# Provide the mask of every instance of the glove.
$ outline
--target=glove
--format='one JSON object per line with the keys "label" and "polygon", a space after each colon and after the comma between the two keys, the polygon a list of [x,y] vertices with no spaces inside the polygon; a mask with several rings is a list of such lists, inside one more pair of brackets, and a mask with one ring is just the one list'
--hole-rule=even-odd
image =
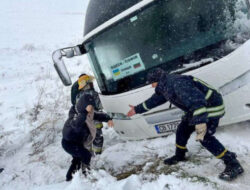
{"label": "glove", "polygon": [[197,134],[196,139],[196,141],[203,141],[204,140],[204,136],[205,136],[207,131],[207,127],[206,123],[203,123],[195,125],[195,130]]}

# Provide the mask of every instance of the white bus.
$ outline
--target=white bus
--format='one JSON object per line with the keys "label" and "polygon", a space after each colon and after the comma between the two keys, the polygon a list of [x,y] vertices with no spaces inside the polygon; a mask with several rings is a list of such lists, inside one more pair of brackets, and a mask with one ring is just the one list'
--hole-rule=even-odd
{"label": "white bus", "polygon": [[[157,67],[164,69],[168,73],[176,73],[192,75],[205,81],[220,90],[223,95],[226,108],[226,113],[220,124],[225,125],[250,120],[250,42],[248,35],[237,39],[237,33],[233,26],[236,19],[236,5],[238,1],[243,2],[242,14],[250,16],[249,0],[141,0],[90,0],[85,20],[84,40],[81,44],[74,47],[64,48],[55,51],[52,56],[56,70],[65,85],[71,85],[71,81],[65,65],[62,59],[87,54],[100,90],[100,98],[104,108],[114,119],[116,132],[126,139],[141,139],[167,135],[175,130],[182,116],[182,111],[166,103],[143,114],[129,118],[125,116],[129,109],[129,104],[136,105],[150,97],[155,92],[150,84],[146,84],[146,77],[148,72]],[[226,48],[229,39],[241,42],[238,48]]]}

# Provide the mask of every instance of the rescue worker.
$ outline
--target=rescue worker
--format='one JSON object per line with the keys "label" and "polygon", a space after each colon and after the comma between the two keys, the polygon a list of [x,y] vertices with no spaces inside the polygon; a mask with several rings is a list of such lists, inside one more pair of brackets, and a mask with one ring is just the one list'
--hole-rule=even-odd
{"label": "rescue worker", "polygon": [[95,104],[94,97],[88,94],[84,94],[76,102],[75,106],[72,106],[69,112],[69,117],[64,125],[63,132],[62,146],[66,152],[73,156],[72,163],[66,175],[66,181],[71,181],[73,173],[82,168],[83,174],[86,174],[86,170],[89,169],[90,162],[92,154],[87,148],[90,144],[91,145],[96,135],[96,128],[94,124],[94,120],[97,120],[101,122],[108,122],[109,127],[113,127],[113,122],[111,118],[107,114],[98,112],[94,112],[94,106]]}
{"label": "rescue worker", "polygon": [[235,178],[244,171],[238,160],[236,158],[236,154],[227,150],[213,135],[214,135],[218,126],[220,118],[225,114],[225,110],[221,94],[211,86],[199,79],[192,76],[188,76],[175,74],[168,74],[160,68],[158,68],[148,73],[148,81],[155,89],[155,93],[148,99],[144,102],[136,106],[129,105],[131,109],[126,115],[130,117],[136,114],[144,113],[145,112],[168,101],[185,112],[180,124],[178,126],[176,133],[176,148],[175,155],[164,160],[164,164],[171,165],[176,164],[181,161],[186,161],[185,154],[187,151],[186,145],[191,134],[195,131],[197,132],[196,140],[200,142],[203,146],[217,158],[223,160],[226,166],[225,170],[219,175],[219,178],[225,180],[229,181]]}
{"label": "rescue worker", "polygon": [[[71,92],[71,99],[72,105],[75,105],[76,101],[76,99],[85,94],[89,94],[94,97],[95,102],[95,106],[94,107],[95,111],[100,111],[103,109],[99,97],[98,93],[95,91],[93,83],[94,77],[90,75],[85,74],[81,74],[76,82],[72,85]],[[102,130],[103,126],[102,122],[96,121],[95,120],[96,132],[96,137],[93,142],[91,149],[95,154],[101,154],[103,147],[104,140]]]}

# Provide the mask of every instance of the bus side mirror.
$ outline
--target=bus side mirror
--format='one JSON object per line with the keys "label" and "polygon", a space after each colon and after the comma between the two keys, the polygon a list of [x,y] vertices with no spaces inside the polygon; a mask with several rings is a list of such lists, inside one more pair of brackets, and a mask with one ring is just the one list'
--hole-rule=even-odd
{"label": "bus side mirror", "polygon": [[72,82],[67,69],[63,60],[63,57],[70,58],[77,56],[83,55],[83,54],[87,53],[86,50],[83,45],[76,45],[78,46],[64,48],[54,51],[52,55],[52,59],[54,63],[54,66],[60,78],[65,86],[68,86],[72,84]]}

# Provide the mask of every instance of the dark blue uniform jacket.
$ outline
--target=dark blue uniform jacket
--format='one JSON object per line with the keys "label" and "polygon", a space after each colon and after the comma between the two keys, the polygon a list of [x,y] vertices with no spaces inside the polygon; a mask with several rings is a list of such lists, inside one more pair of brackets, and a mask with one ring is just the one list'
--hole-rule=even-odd
{"label": "dark blue uniform jacket", "polygon": [[136,106],[135,109],[136,113],[143,113],[147,111],[168,101],[172,104],[184,111],[186,116],[189,118],[191,124],[195,125],[201,123],[206,123],[210,117],[221,117],[225,114],[223,102],[221,95],[212,87],[204,82],[198,79],[191,76],[180,75],[176,74],[168,74],[164,73],[161,76],[157,86],[155,90],[155,94],[150,98],[143,103]]}
{"label": "dark blue uniform jacket", "polygon": [[72,105],[75,105],[78,98],[83,95],[87,94],[91,95],[94,99],[95,103],[94,108],[95,106],[95,110],[101,110],[103,109],[101,103],[98,93],[93,89],[95,88],[91,88],[86,90],[79,90],[78,88],[79,86],[77,81],[72,85],[71,92],[71,101]]}

